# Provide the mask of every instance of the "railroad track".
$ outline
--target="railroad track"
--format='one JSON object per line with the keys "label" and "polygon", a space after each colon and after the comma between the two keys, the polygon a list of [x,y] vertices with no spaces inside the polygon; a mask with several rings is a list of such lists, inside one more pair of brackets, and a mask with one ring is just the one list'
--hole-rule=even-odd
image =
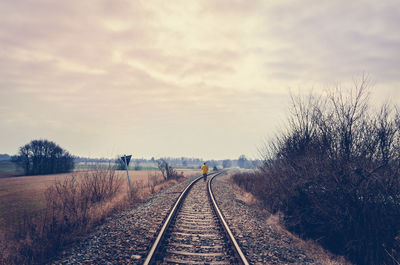
{"label": "railroad track", "polygon": [[212,190],[212,179],[221,173],[215,173],[210,175],[206,181],[199,177],[189,184],[181,194],[165,221],[160,231],[145,260],[144,265],[153,264],[249,264],[233,236],[216,203]]}

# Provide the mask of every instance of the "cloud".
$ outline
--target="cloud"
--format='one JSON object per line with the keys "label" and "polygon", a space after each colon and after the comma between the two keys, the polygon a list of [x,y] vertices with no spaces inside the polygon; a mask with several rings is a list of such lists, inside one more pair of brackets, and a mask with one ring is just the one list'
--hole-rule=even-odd
{"label": "cloud", "polygon": [[[279,55],[280,60],[288,58],[296,64],[307,63],[310,70],[308,75],[302,77],[312,79],[311,75],[319,75],[325,80],[334,78],[341,79],[356,75],[363,71],[369,72],[376,76],[384,75],[386,79],[397,80],[395,74],[391,69],[399,65],[395,63],[399,58],[400,54],[396,48],[400,46],[400,39],[394,31],[396,22],[392,18],[400,14],[400,10],[393,1],[384,1],[379,3],[368,1],[355,1],[348,3],[343,1],[323,2],[308,1],[304,2],[288,1],[280,2],[269,9],[265,15],[265,25],[264,32],[265,36],[272,37],[273,42],[281,43],[285,48],[286,56]],[[372,56],[376,60],[370,60]],[[382,66],[382,62],[388,69]]]}
{"label": "cloud", "polygon": [[[129,145],[144,154],[154,153],[172,155],[171,150],[176,148],[175,155],[193,153],[193,149],[200,148],[196,141],[201,138],[208,139],[211,144],[222,149],[208,154],[203,147],[201,156],[229,157],[251,152],[266,131],[270,131],[284,118],[288,89],[301,87],[302,91],[339,81],[347,80],[364,72],[368,72],[385,95],[394,95],[400,82],[397,71],[400,60],[400,37],[398,33],[400,11],[396,1],[347,1],[324,2],[312,0],[300,1],[289,0],[277,1],[210,0],[204,1],[163,0],[140,1],[73,1],[27,0],[15,1],[8,0],[0,2],[0,109],[1,113],[0,128],[8,127],[16,134],[13,146],[18,146],[21,139],[29,138],[29,129],[39,136],[41,127],[43,134],[67,139],[73,152],[80,154],[87,152],[101,156],[102,146],[98,141],[104,140],[108,149]],[[234,139],[241,139],[234,151],[224,151],[224,146],[231,145]],[[180,148],[166,143],[169,137],[185,143]],[[110,138],[111,133],[122,136],[116,141]],[[79,145],[81,141],[91,142],[93,146]],[[208,131],[210,124],[221,129]],[[92,131],[97,136],[89,140]]]}

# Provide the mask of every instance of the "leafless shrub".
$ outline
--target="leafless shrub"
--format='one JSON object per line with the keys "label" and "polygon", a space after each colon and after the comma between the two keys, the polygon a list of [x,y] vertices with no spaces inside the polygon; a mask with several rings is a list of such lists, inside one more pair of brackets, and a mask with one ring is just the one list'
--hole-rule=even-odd
{"label": "leafless shrub", "polygon": [[121,179],[115,176],[114,169],[110,169],[89,171],[79,175],[73,175],[55,183],[45,191],[46,207],[44,211],[33,216],[27,215],[16,222],[14,227],[6,232],[0,230],[0,264],[44,264],[59,251],[62,247],[71,242],[79,235],[83,235],[116,211],[124,209],[144,199],[148,199],[153,193],[177,183],[176,178],[167,181],[158,174],[149,175],[147,182],[141,180],[132,182],[132,193],[120,192],[121,184]]}
{"label": "leafless shrub", "polygon": [[112,169],[107,170],[96,170],[87,172],[80,178],[73,175],[55,183],[45,191],[46,208],[43,212],[35,216],[25,216],[6,237],[8,242],[12,242],[12,246],[8,246],[4,252],[7,256],[0,257],[0,263],[11,264],[33,264],[42,263],[57,253],[60,248],[66,244],[72,241],[77,234],[85,232],[89,229],[96,223],[103,220],[111,212],[118,207],[116,201],[110,207],[110,203],[119,190],[121,183],[120,179],[116,177]]}
{"label": "leafless shrub", "polygon": [[370,111],[368,104],[368,80],[364,78],[347,94],[338,88],[326,97],[317,97],[311,96],[305,100],[298,97],[292,97],[292,113],[287,131],[270,144],[263,166],[259,171],[246,175],[238,175],[233,178],[239,185],[252,192],[273,212],[280,211],[284,213],[287,227],[304,237],[316,239],[325,247],[338,254],[344,255],[357,264],[394,264],[399,260],[400,246],[397,238],[400,228],[400,131],[399,112],[388,105],[383,105],[378,112]]}
{"label": "leafless shrub", "polygon": [[169,165],[168,162],[163,159],[159,159],[158,161],[157,159],[158,167],[161,173],[165,180],[176,179],[180,178],[183,175],[179,175],[176,170]]}
{"label": "leafless shrub", "polygon": [[119,190],[121,186],[121,180],[115,175],[115,171],[110,168],[105,170],[96,170],[87,172],[83,177],[81,181],[81,188],[84,192],[83,197],[93,203],[99,202],[105,200],[112,198]]}
{"label": "leafless shrub", "polygon": [[161,178],[160,177],[156,172],[153,172],[153,174],[148,173],[147,184],[150,190],[151,194],[154,194],[155,192],[155,187],[160,184],[165,180]]}

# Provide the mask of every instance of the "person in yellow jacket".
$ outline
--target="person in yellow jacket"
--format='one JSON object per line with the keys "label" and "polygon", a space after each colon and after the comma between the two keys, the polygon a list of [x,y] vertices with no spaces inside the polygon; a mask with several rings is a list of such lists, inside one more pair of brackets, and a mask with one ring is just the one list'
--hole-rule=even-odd
{"label": "person in yellow jacket", "polygon": [[203,179],[206,180],[208,172],[208,165],[207,167],[206,163],[203,163],[202,167],[201,168],[203,176]]}

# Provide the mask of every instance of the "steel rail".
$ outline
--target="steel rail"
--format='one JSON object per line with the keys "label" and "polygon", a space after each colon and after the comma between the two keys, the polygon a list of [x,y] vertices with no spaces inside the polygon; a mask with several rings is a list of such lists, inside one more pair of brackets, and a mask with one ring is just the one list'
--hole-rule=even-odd
{"label": "steel rail", "polygon": [[154,263],[155,254],[158,249],[163,238],[174,217],[175,217],[183,201],[191,187],[198,181],[203,178],[203,176],[199,176],[188,185],[185,189],[180,195],[177,200],[169,214],[162,227],[147,256],[143,264],[144,265],[146,265]]}
{"label": "steel rail", "polygon": [[234,247],[234,250],[240,262],[245,265],[249,265],[249,263],[246,258],[237,242],[234,237],[222,214],[217,204],[213,193],[211,183],[212,185],[213,178],[222,173],[218,173],[210,178],[207,184],[208,188],[208,192],[212,202],[212,204],[217,215],[229,239]]}

